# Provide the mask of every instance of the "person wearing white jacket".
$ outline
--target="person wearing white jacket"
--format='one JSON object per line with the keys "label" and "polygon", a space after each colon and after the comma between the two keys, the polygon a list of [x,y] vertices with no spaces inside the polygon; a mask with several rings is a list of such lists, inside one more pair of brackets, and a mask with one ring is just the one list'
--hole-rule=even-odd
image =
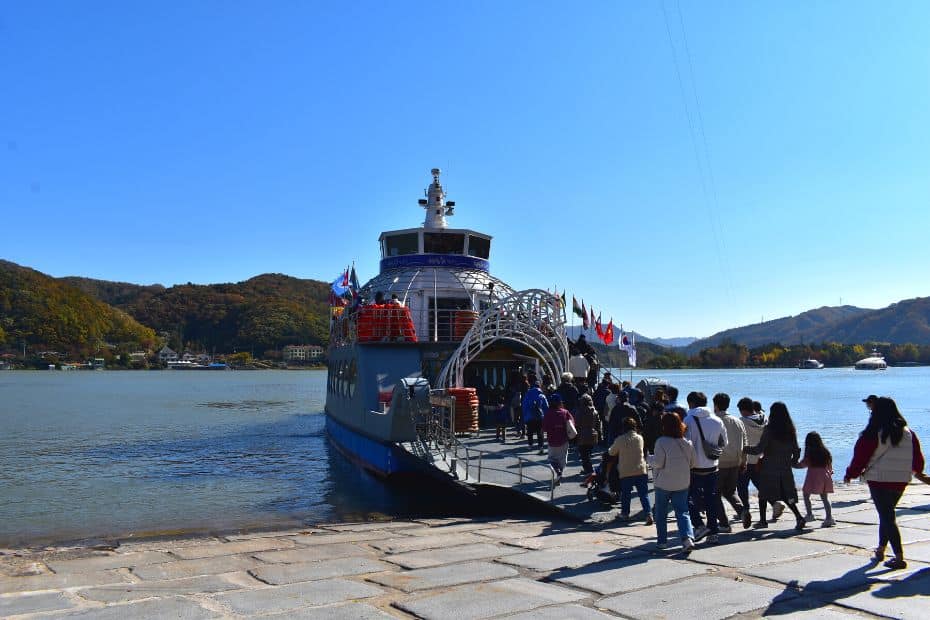
{"label": "person wearing white jacket", "polygon": [[[718,495],[717,486],[719,455],[726,446],[728,441],[726,429],[719,417],[706,408],[707,396],[700,392],[690,392],[687,397],[689,409],[684,421],[686,428],[685,436],[695,448],[696,457],[691,472],[691,481],[689,499],[691,522],[694,527],[695,541],[708,535],[708,543],[717,544],[719,531],[717,509]],[[706,527],[699,511],[699,502],[703,502],[707,518]]]}
{"label": "person wearing white jacket", "polygon": [[656,440],[653,460],[655,499],[655,521],[657,532],[657,548],[663,550],[667,548],[667,519],[670,502],[674,510],[678,526],[678,532],[684,552],[689,552],[694,546],[694,534],[688,510],[688,496],[691,472],[696,456],[691,442],[683,438],[685,428],[678,414],[668,412],[661,417],[662,436]]}

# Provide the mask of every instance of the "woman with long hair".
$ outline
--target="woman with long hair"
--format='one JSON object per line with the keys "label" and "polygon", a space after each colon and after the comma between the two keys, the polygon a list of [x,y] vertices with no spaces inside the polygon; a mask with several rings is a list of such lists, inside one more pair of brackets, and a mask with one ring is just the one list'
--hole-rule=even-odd
{"label": "woman with long hair", "polygon": [[895,556],[883,564],[892,569],[906,569],[901,538],[896,521],[895,508],[913,474],[922,475],[925,462],[917,435],[909,429],[894,400],[887,397],[879,397],[872,402],[871,413],[868,423],[855,444],[853,457],[843,480],[848,484],[850,480],[861,476],[868,482],[870,493],[879,516],[879,543],[873,554],[873,561],[877,563],[884,559],[886,547],[889,541]]}
{"label": "woman with long hair", "polygon": [[678,415],[674,413],[664,413],[661,418],[662,436],[656,440],[653,464],[654,472],[655,504],[655,521],[657,532],[657,548],[663,550],[667,548],[667,520],[670,503],[674,510],[678,526],[678,534],[685,552],[694,548],[694,535],[688,505],[691,470],[696,460],[694,448],[690,441],[684,438],[685,427]]}
{"label": "woman with long hair", "polygon": [[757,473],[757,483],[759,494],[760,521],[754,526],[758,529],[767,527],[767,504],[781,501],[787,504],[796,517],[796,531],[802,531],[806,524],[797,507],[798,497],[792,469],[797,465],[800,454],[796,430],[786,405],[780,401],[772,404],[769,411],[769,420],[757,445],[743,447],[747,454],[762,454]]}

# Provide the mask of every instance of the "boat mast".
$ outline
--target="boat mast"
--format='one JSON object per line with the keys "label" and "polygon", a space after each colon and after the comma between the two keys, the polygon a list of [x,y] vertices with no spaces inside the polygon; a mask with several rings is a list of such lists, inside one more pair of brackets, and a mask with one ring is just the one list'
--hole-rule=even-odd
{"label": "boat mast", "polygon": [[433,177],[433,181],[425,191],[426,199],[421,199],[417,202],[426,209],[426,215],[424,223],[424,228],[433,229],[444,229],[447,227],[446,216],[453,216],[455,203],[453,201],[445,202],[446,195],[439,179],[441,172],[440,168],[434,168],[430,171]]}

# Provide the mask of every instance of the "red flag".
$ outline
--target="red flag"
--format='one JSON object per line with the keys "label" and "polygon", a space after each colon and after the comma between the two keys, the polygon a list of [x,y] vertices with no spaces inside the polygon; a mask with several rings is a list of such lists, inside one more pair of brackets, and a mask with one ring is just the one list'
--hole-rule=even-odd
{"label": "red flag", "polygon": [[350,277],[349,268],[347,267],[343,275],[343,279],[342,284],[343,287],[349,287],[350,285]]}
{"label": "red flag", "polygon": [[584,330],[588,330],[590,326],[588,314],[584,303],[582,299],[581,316]]}
{"label": "red flag", "polygon": [[605,341],[605,336],[601,322],[601,315],[599,314],[597,319],[595,322],[595,330],[597,335],[601,341]]}
{"label": "red flag", "polygon": [[614,330],[612,322],[612,317],[610,321],[604,332],[603,340],[606,345],[612,344],[614,337]]}

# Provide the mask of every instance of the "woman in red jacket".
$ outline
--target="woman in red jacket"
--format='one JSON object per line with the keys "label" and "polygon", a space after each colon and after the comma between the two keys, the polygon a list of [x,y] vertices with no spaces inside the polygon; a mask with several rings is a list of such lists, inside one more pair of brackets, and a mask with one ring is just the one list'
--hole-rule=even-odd
{"label": "woman in red jacket", "polygon": [[879,397],[873,402],[870,420],[855,445],[853,457],[844,477],[844,482],[849,483],[850,479],[862,476],[868,482],[870,493],[879,516],[879,543],[872,558],[877,563],[884,559],[886,545],[890,542],[895,556],[883,564],[891,569],[902,569],[906,567],[900,533],[896,523],[895,508],[914,472],[922,476],[924,460],[917,435],[908,428],[893,399],[886,397]]}

